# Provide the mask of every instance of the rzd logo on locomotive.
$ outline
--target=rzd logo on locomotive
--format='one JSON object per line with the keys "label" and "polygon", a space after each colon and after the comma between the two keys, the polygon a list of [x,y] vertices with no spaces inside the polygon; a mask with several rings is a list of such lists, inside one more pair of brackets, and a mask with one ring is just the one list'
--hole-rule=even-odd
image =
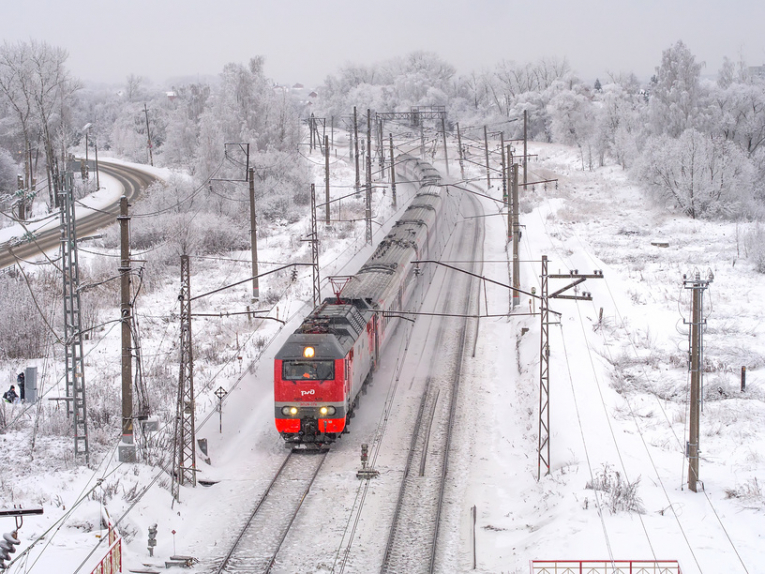
{"label": "rzd logo on locomotive", "polygon": [[311,390],[307,390],[301,391],[301,396],[310,395],[314,395],[316,390],[312,389]]}

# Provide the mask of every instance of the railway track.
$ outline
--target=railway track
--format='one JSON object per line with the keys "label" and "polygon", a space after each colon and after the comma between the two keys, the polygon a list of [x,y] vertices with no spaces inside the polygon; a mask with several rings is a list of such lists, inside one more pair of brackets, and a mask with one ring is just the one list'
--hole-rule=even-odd
{"label": "railway track", "polygon": [[261,498],[249,516],[226,556],[214,569],[215,574],[267,574],[275,564],[282,545],[329,451],[325,449],[309,453],[296,454],[293,450],[286,458]]}
{"label": "railway track", "polygon": [[[427,380],[418,411],[406,464],[401,483],[381,569],[382,574],[402,573],[413,574],[435,572],[438,553],[438,537],[449,465],[449,453],[458,397],[462,363],[467,339],[468,321],[465,317],[454,317],[440,322],[436,337],[435,349],[450,349],[448,354],[442,351]],[[463,273],[450,282],[451,287],[445,312],[467,316],[469,310],[472,279]],[[483,227],[474,219],[469,225],[473,226],[472,242],[465,246],[470,249],[470,260],[482,241]],[[452,297],[453,292],[465,294],[461,297]],[[470,201],[477,203],[471,196]]]}
{"label": "railway track", "polygon": [[[0,245],[0,269],[13,265],[17,259],[26,259],[58,247],[60,240],[60,228],[56,225],[51,227],[49,223],[46,230],[33,232],[34,238],[30,241],[12,243],[7,242]],[[158,179],[147,173],[137,169],[122,165],[100,162],[99,167],[100,172],[111,176],[118,180],[123,187],[124,193],[129,201],[135,201],[143,190]],[[77,219],[76,224],[76,231],[78,238],[85,237],[116,222],[116,218],[119,213],[119,198],[117,201],[105,207],[87,214]],[[54,218],[58,223],[58,215]],[[34,229],[30,224],[30,230]]]}

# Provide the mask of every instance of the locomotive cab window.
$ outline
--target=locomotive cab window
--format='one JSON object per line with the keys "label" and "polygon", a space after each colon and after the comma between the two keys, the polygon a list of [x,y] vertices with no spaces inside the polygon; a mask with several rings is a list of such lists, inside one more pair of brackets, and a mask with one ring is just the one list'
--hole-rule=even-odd
{"label": "locomotive cab window", "polygon": [[282,375],[284,380],[334,380],[334,361],[283,361],[283,373]]}

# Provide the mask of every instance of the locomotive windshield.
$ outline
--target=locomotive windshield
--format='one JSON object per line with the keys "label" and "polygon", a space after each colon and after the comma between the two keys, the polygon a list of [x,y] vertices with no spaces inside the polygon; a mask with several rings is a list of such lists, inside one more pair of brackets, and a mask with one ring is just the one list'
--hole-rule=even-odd
{"label": "locomotive windshield", "polygon": [[334,361],[289,361],[285,360],[283,363],[283,371],[282,376],[284,380],[330,380],[334,379]]}

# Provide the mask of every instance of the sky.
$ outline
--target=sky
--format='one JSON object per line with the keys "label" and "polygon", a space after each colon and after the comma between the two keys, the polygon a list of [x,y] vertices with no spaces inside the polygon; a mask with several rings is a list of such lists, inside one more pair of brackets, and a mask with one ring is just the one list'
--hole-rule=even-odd
{"label": "sky", "polygon": [[173,77],[217,75],[228,62],[246,62],[254,55],[266,56],[266,74],[279,83],[317,85],[347,62],[369,64],[418,50],[433,51],[455,66],[460,74],[489,69],[502,59],[530,63],[544,57],[566,58],[584,80],[607,77],[607,72],[634,72],[640,79],[648,79],[659,63],[662,51],[682,39],[699,61],[707,63],[701,74],[716,75],[725,55],[737,61],[741,56],[750,65],[765,65],[765,37],[760,31],[765,18],[765,3],[754,0],[711,1],[707,0],[601,0],[516,2],[509,0],[389,0],[383,3],[360,0],[217,0],[120,0],[26,0],[22,2],[5,2],[0,20],[0,38],[7,41],[39,39],[68,50],[70,71],[85,81],[120,83],[130,74],[142,76],[161,86]]}

